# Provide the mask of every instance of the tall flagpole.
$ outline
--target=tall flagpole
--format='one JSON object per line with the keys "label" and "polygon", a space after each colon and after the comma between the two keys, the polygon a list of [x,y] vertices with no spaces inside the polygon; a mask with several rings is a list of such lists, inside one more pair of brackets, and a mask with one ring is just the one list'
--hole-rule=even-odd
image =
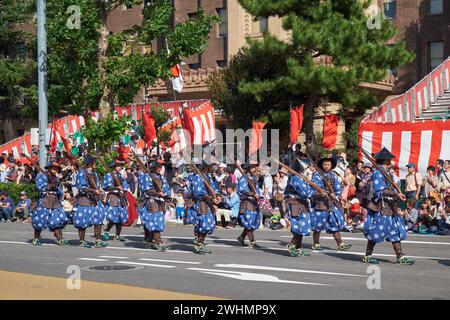
{"label": "tall flagpole", "polygon": [[47,159],[47,152],[45,142],[45,137],[48,124],[48,111],[47,88],[48,73],[47,62],[47,44],[46,21],[46,0],[37,0],[37,24],[38,46],[38,81],[39,103],[39,163],[41,167],[45,166]]}

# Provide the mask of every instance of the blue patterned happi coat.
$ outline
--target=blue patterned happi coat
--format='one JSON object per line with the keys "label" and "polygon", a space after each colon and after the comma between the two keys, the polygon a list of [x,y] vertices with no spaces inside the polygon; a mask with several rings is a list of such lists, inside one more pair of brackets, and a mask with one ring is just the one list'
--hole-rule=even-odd
{"label": "blue patterned happi coat", "polygon": [[[56,229],[64,228],[68,220],[68,219],[63,209],[61,204],[63,193],[62,189],[59,183],[59,179],[56,177],[54,177],[54,181],[57,186],[57,190],[49,190],[48,185],[48,178],[45,174],[39,173],[36,178],[36,186],[39,192],[39,198],[36,211],[32,214],[32,225],[34,229],[41,231],[48,227],[50,231],[54,231]],[[52,193],[57,194],[59,201],[59,205],[56,209],[43,208],[42,205],[43,197],[48,193]]]}
{"label": "blue patterned happi coat", "polygon": [[[382,242],[385,240],[392,242],[398,242],[407,239],[407,233],[401,216],[397,212],[392,216],[383,215],[382,212],[379,212],[368,209],[368,213],[366,219],[363,230],[364,234],[367,239],[376,243]],[[389,185],[382,173],[378,170],[375,170],[372,176],[373,186],[373,201],[376,202],[380,201],[384,190],[389,190]]]}
{"label": "blue patterned happi coat", "polygon": [[[326,230],[327,233],[337,232],[342,230],[345,225],[345,223],[342,209],[337,208],[336,205],[332,204],[331,211],[321,211],[316,209],[313,202],[313,209],[311,215],[311,222],[313,231],[319,231]],[[339,197],[343,191],[343,187],[337,176],[335,172],[331,171],[327,173],[324,173],[325,177],[329,180],[333,188],[334,194]],[[321,175],[317,172],[313,175],[312,180],[313,182],[323,189],[327,189]]]}
{"label": "blue patterned happi coat", "polygon": [[[208,195],[208,193],[204,183],[201,177],[196,173],[192,178],[191,183],[192,193],[192,197],[195,203],[193,207],[190,209],[191,221],[194,225],[194,232],[204,234],[210,234],[214,231],[216,224],[215,219],[212,212],[208,206],[208,214],[200,214],[199,210],[199,206],[202,199],[205,195]],[[206,176],[214,190],[217,185],[211,184],[211,180],[209,176]]]}
{"label": "blue patterned happi coat", "polygon": [[[257,204],[255,210],[246,210],[242,213],[239,214],[239,221],[242,227],[246,228],[244,229],[257,230],[260,226],[261,221],[259,205]],[[241,199],[241,203],[247,199],[246,193],[250,193],[251,192],[247,181],[245,177],[241,176],[238,181],[237,192]],[[258,186],[257,179],[252,176],[248,179],[253,182],[253,184],[256,188],[259,197],[262,193]]]}
{"label": "blue patterned happi coat", "polygon": [[[118,223],[122,224],[128,221],[128,207],[123,205],[119,202],[119,206],[112,206],[108,201],[105,207],[106,211],[106,219],[113,223]],[[115,186],[114,180],[110,172],[105,175],[103,183],[103,189],[108,192],[114,192],[119,190]],[[128,183],[126,181],[119,173],[118,175],[119,181],[121,182],[121,186],[124,188],[124,192],[129,189]]]}
{"label": "blue patterned happi coat", "polygon": [[[73,210],[73,222],[75,227],[80,229],[84,229],[93,225],[102,225],[104,221],[106,212],[105,206],[103,204],[100,200],[96,200],[97,204],[96,206],[83,206],[78,204]],[[84,196],[88,195],[87,189],[91,189],[94,187],[91,186],[87,177],[87,172],[83,170],[78,170],[76,177],[76,186],[79,191],[79,196]],[[94,171],[94,177],[97,188],[99,189],[101,188],[99,175]]]}
{"label": "blue patterned happi coat", "polygon": [[[288,203],[287,207],[291,225],[291,232],[295,235],[304,236],[308,236],[311,231],[311,217],[310,212],[301,212],[298,216],[294,217],[291,216],[292,205]],[[313,195],[314,191],[304,180],[294,175],[290,179],[288,187],[288,192],[289,198],[299,199],[300,200],[307,201]]]}
{"label": "blue patterned happi coat", "polygon": [[[148,209],[147,204],[150,201],[154,201],[159,198],[154,196],[144,194],[147,191],[156,191],[152,179],[148,173],[141,173],[139,177],[139,184],[141,192],[141,202],[144,202],[144,205],[138,209],[141,220],[144,225],[145,225],[146,229],[152,232],[164,232],[164,218],[165,212],[161,211],[150,212]],[[170,188],[165,177],[157,173],[153,173],[154,177],[158,178],[162,183],[162,191],[165,196],[170,196]],[[157,201],[161,203],[165,201]]]}

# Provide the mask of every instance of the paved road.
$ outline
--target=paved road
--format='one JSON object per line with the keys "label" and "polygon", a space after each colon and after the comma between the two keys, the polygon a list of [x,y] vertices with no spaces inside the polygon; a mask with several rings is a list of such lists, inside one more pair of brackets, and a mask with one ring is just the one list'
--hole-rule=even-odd
{"label": "paved road", "polygon": [[[67,267],[74,265],[81,267],[81,280],[108,283],[180,293],[228,299],[448,299],[450,295],[450,237],[411,235],[404,245],[404,252],[417,261],[413,266],[396,265],[391,245],[387,243],[376,246],[376,255],[381,261],[379,272],[381,289],[368,289],[367,283],[377,284],[372,275],[378,271],[368,270],[368,265],[360,262],[367,242],[361,234],[344,234],[345,240],[354,245],[349,252],[337,252],[334,240],[328,235],[322,236],[322,246],[327,250],[312,253],[311,257],[289,257],[285,248],[291,234],[286,230],[271,231],[259,229],[256,234],[260,249],[250,249],[238,246],[236,238],[242,229],[228,230],[218,229],[207,240],[211,254],[197,255],[192,252],[192,227],[172,224],[168,225],[164,236],[172,247],[172,251],[161,253],[144,249],[142,239],[144,230],[136,227],[124,228],[125,243],[111,241],[109,247],[100,249],[77,248],[77,231],[70,225],[65,230],[65,238],[71,241],[71,246],[59,247],[54,244],[53,235],[47,231],[43,232],[44,244],[41,248],[30,245],[32,230],[30,225],[0,223],[0,270],[20,273],[64,278],[68,278]],[[118,266],[135,268],[127,270],[90,270],[96,266],[103,266],[107,269]],[[310,249],[311,237],[305,239],[305,248]]]}

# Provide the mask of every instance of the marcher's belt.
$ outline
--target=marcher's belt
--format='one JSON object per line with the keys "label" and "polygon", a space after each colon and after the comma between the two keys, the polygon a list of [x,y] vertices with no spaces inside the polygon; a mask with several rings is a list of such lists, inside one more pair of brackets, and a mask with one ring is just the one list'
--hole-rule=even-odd
{"label": "marcher's belt", "polygon": [[309,210],[308,201],[303,199],[295,198],[289,198],[288,201],[288,205],[290,210],[290,214],[292,217],[296,217],[302,213],[309,213]]}

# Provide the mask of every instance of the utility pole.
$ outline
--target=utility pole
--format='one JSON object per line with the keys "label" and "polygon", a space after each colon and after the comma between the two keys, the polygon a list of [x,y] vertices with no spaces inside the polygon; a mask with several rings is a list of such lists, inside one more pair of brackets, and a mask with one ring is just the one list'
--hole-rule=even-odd
{"label": "utility pole", "polygon": [[46,0],[37,0],[37,24],[38,46],[38,81],[39,103],[39,166],[44,167],[47,161],[47,152],[45,142],[45,137],[48,124],[48,111],[47,88],[48,73],[47,54],[46,8]]}

